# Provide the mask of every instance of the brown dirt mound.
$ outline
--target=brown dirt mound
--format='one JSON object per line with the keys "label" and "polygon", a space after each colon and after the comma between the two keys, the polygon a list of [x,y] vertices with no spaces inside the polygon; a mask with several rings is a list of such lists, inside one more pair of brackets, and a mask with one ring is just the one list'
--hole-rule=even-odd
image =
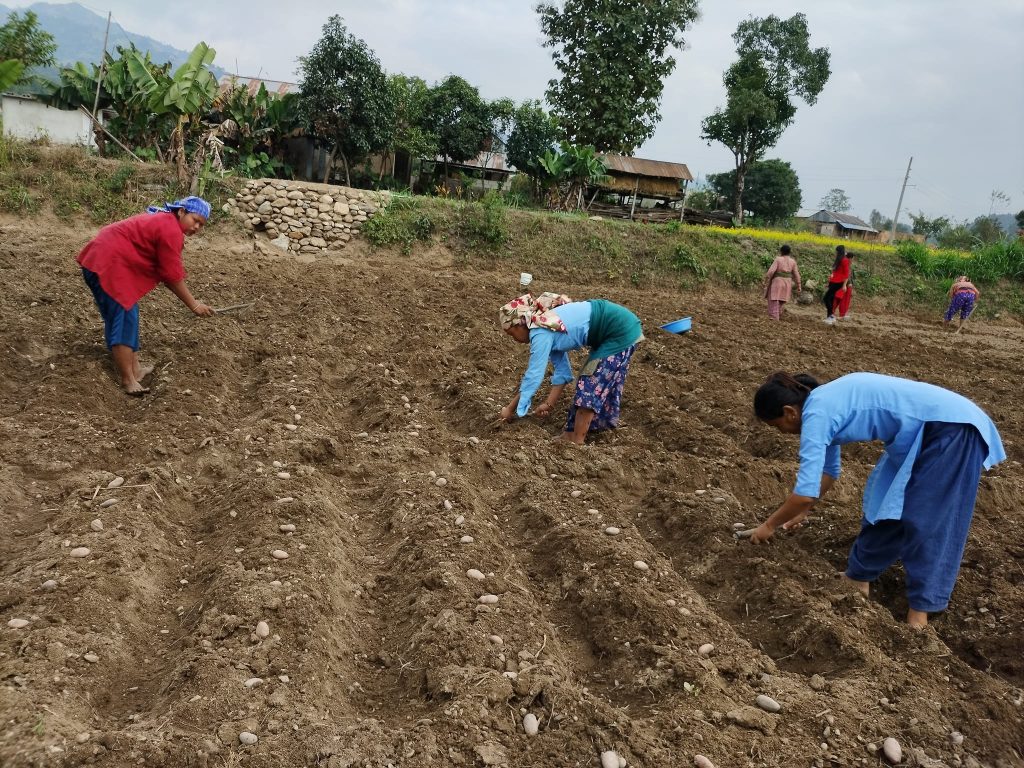
{"label": "brown dirt mound", "polygon": [[[1024,531],[1022,527],[1022,330],[977,326],[955,340],[921,318],[869,314],[828,329],[812,307],[770,327],[756,295],[567,283],[537,275],[538,287],[581,297],[608,295],[639,312],[648,331],[627,383],[624,428],[577,452],[551,444],[563,415],[498,428],[493,419],[518,382],[525,352],[495,330],[495,308],[515,293],[517,272],[453,263],[442,250],[417,258],[356,252],[343,262],[306,264],[262,257],[235,234],[211,233],[188,246],[195,295],[220,306],[258,300],[251,311],[200,322],[161,290],[143,301],[143,350],[159,364],[150,398],[126,399],[113,385],[93,307],[72,258],[90,234],[55,222],[6,220],[0,250],[4,289],[0,354],[0,764],[7,766],[598,766],[601,751],[616,750],[629,766],[685,766],[704,753],[720,767],[880,765],[880,740],[896,736],[909,766],[1022,766]],[[873,370],[931,380],[972,396],[998,420],[1011,460],[985,478],[965,562],[950,610],[921,635],[906,629],[900,571],[886,575],[869,602],[835,580],[858,525],[860,491],[879,449],[870,445],[847,451],[844,478],[814,524],[761,549],[732,539],[733,522],[755,523],[788,493],[795,467],[796,443],[750,421],[750,396],[766,372],[782,366],[833,377],[852,370]],[[673,338],[656,325],[688,314],[695,315],[695,333]],[[752,708],[762,692],[782,703],[779,715]],[[539,736],[522,732],[526,712],[539,718]],[[259,737],[252,747],[238,743],[243,730]]]}

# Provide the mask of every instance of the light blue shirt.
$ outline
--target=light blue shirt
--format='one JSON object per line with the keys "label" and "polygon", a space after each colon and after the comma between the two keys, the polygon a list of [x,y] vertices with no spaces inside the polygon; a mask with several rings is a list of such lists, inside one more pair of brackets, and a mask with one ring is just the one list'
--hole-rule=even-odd
{"label": "light blue shirt", "polygon": [[535,328],[530,331],[530,354],[528,366],[520,386],[520,397],[517,410],[518,417],[525,417],[529,411],[532,398],[542,384],[549,361],[554,369],[550,383],[554,386],[571,382],[574,378],[568,355],[569,351],[587,346],[590,325],[591,303],[584,301],[561,305],[554,310],[566,327],[567,332],[554,331],[544,328]]}
{"label": "light blue shirt", "polygon": [[963,396],[931,384],[871,373],[853,373],[817,387],[808,395],[801,412],[800,463],[794,495],[818,498],[822,474],[837,478],[840,473],[840,444],[878,440],[885,444],[885,451],[866,483],[863,502],[864,517],[869,523],[902,517],[905,490],[921,445],[925,425],[930,422],[971,424],[977,429],[989,449],[984,464],[985,470],[1006,458],[997,428],[981,408]]}

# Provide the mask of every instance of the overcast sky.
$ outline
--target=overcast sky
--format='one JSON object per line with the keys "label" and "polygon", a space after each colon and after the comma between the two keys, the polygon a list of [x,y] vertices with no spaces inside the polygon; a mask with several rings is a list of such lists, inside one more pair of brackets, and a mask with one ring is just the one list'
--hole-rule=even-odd
{"label": "overcast sky", "polygon": [[[702,18],[686,34],[687,48],[676,53],[677,69],[666,82],[659,128],[637,156],[686,163],[695,177],[732,168],[732,154],[721,145],[708,146],[699,139],[701,120],[725,101],[722,73],[736,55],[731,35],[740,21],[749,16],[807,14],[813,47],[827,46],[832,52],[832,75],[815,106],[800,105],[794,123],[769,155],[791,162],[800,177],[804,207],[815,207],[829,188],[845,189],[857,214],[866,219],[873,207],[892,217],[909,157],[914,158],[903,210],[964,218],[989,213],[991,192],[999,189],[1011,197],[1009,205],[996,203],[994,213],[1024,210],[1024,0],[803,0],[702,0]],[[341,14],[350,32],[368,42],[387,71],[417,75],[432,83],[456,73],[478,86],[486,98],[540,99],[554,71],[549,50],[544,48],[533,0],[304,0],[288,3],[253,0],[186,4],[91,0],[86,6],[103,15],[109,10],[123,27],[189,51],[200,38],[217,50],[216,63],[228,70],[275,79],[297,79],[297,58],[311,50],[329,14]]]}

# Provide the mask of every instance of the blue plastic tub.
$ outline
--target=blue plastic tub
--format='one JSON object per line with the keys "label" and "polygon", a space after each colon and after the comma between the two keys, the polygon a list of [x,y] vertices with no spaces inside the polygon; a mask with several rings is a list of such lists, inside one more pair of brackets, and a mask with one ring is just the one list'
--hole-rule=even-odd
{"label": "blue plastic tub", "polygon": [[692,326],[692,317],[686,317],[660,326],[660,328],[668,332],[678,334],[684,333],[690,331]]}

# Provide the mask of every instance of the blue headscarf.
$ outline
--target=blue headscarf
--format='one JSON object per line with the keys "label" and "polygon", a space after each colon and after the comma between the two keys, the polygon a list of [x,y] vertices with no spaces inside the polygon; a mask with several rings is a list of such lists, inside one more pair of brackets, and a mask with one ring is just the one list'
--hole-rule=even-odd
{"label": "blue headscarf", "polygon": [[190,196],[183,199],[170,203],[166,203],[162,206],[150,206],[146,209],[148,213],[168,212],[175,212],[182,209],[189,213],[193,213],[209,219],[211,212],[211,204],[199,197],[195,196]]}

